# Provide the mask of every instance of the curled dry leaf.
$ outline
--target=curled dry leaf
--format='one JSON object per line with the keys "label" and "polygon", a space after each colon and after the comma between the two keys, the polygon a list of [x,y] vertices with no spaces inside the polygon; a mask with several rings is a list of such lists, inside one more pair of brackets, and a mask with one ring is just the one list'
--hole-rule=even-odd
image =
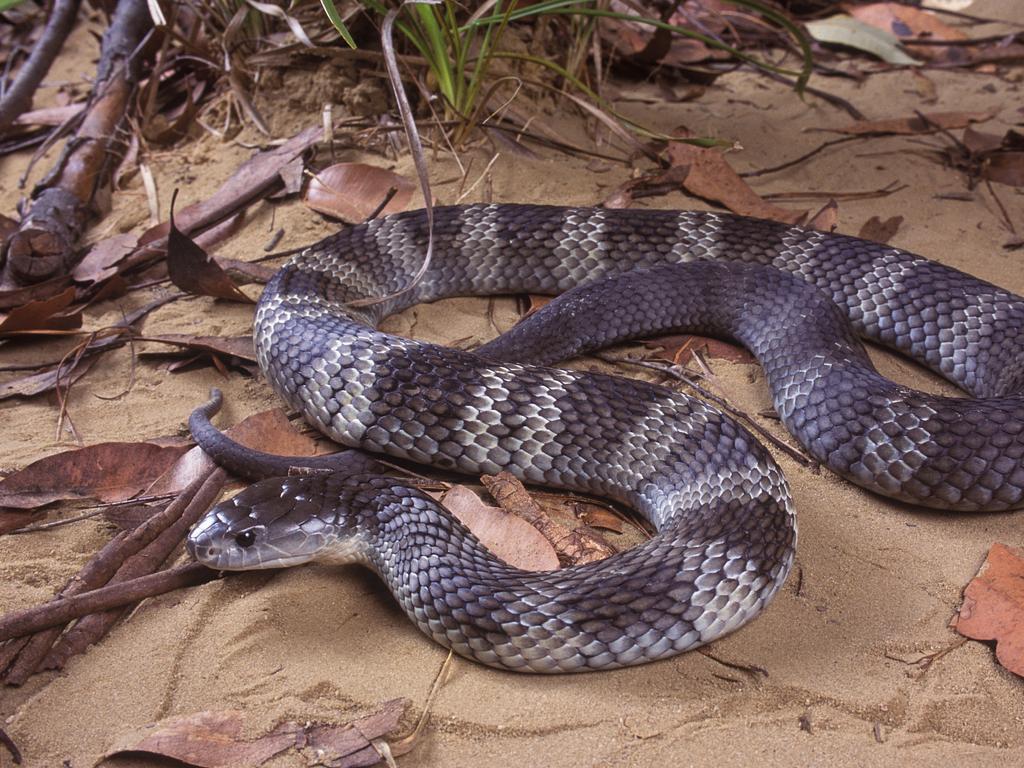
{"label": "curled dry leaf", "polygon": [[138,337],[138,340],[170,345],[178,348],[172,351],[161,349],[144,350],[140,355],[149,357],[176,358],[167,370],[174,372],[197,365],[212,365],[225,376],[233,369],[249,375],[255,375],[256,367],[256,359],[251,335],[227,337],[213,337],[209,336],[193,337],[181,334],[167,334],[165,335]]}
{"label": "curled dry leaf", "polygon": [[[322,128],[314,127],[303,130],[278,147],[258,153],[244,163],[229,178],[211,197],[183,208],[176,216],[177,223],[183,232],[191,233],[223,219],[236,212],[252,201],[261,197],[281,182],[280,171],[319,140],[322,135]],[[154,243],[169,234],[169,221],[150,229],[139,239],[142,244]]]}
{"label": "curled dry leaf", "polygon": [[31,301],[46,299],[58,294],[71,284],[71,278],[66,275],[61,275],[50,280],[35,284],[26,286],[15,285],[12,281],[6,278],[6,272],[0,278],[0,309],[9,309],[19,307]]}
{"label": "curled dry leaf", "polygon": [[185,452],[184,447],[163,447],[144,442],[107,442],[84,448],[61,452],[36,461],[0,481],[0,507],[30,509],[66,499],[94,499],[105,502],[126,500],[140,493]]}
{"label": "curled dry leaf", "polygon": [[379,214],[384,215],[404,210],[411,200],[414,186],[410,180],[386,169],[360,163],[340,163],[321,170],[313,177],[307,189],[305,202],[312,209],[351,224],[362,222],[375,213],[394,188],[394,194]]}
{"label": "curled dry leaf", "polygon": [[456,485],[444,494],[441,501],[461,522],[467,526],[488,549],[503,561],[515,567],[531,571],[546,571],[559,569],[559,559],[551,543],[533,526],[525,520],[498,507],[486,505],[470,488]]}
{"label": "curled dry leaf", "polygon": [[406,700],[398,699],[383,703],[375,713],[341,724],[302,724],[291,721],[281,722],[265,734],[252,738],[246,737],[245,713],[237,710],[207,711],[173,719],[149,728],[146,736],[129,746],[109,753],[106,757],[124,756],[141,753],[169,758],[196,768],[255,768],[292,747],[308,752],[309,764],[345,768],[376,765],[382,758],[372,742],[386,736],[397,728],[407,706]]}
{"label": "curled dry leaf", "polygon": [[1024,678],[1024,549],[996,543],[990,549],[984,564],[965,590],[963,603],[952,623],[959,634],[976,640],[996,641],[996,658],[1005,668]]}

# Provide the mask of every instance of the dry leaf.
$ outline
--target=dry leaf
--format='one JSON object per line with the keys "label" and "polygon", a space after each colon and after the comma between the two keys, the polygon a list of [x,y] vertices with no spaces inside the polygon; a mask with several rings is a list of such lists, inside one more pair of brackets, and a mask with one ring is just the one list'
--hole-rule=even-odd
{"label": "dry leaf", "polygon": [[998,107],[988,111],[968,112],[945,112],[924,114],[924,119],[918,115],[908,117],[876,120],[861,120],[840,128],[819,129],[850,135],[880,134],[901,135],[926,134],[935,132],[938,128],[947,129],[963,128],[974,122],[984,122],[998,114]]}
{"label": "dry leaf", "polygon": [[984,564],[964,592],[964,599],[958,615],[954,620],[954,626],[961,635],[977,640],[996,641],[996,656],[1001,665],[1018,675],[1024,677],[1024,549],[996,543],[990,549]]}
{"label": "dry leaf", "polygon": [[494,554],[509,565],[531,571],[546,571],[559,569],[559,559],[553,547],[543,535],[528,522],[500,508],[487,505],[471,490],[463,486],[454,486],[441,497],[441,503],[476,535],[479,540]]}
{"label": "dry leaf", "polygon": [[807,228],[829,233],[833,232],[838,225],[838,204],[834,199],[830,199],[820,210],[811,217],[805,225]]}
{"label": "dry leaf", "polygon": [[[272,409],[252,415],[224,431],[228,436],[245,446],[269,453],[286,456],[310,456],[322,453],[316,440],[297,431],[288,420],[282,409]],[[195,479],[204,476],[214,468],[216,464],[197,446],[186,452],[146,490],[153,495],[179,492]]]}
{"label": "dry leaf", "polygon": [[81,311],[69,314],[63,313],[75,299],[76,291],[72,286],[60,293],[47,299],[33,301],[11,310],[0,323],[0,336],[43,330],[67,330],[81,328],[82,320]]}
{"label": "dry leaf", "polygon": [[0,480],[0,507],[31,509],[64,499],[94,499],[105,502],[122,501],[138,495],[157,477],[181,457],[186,449],[182,447],[163,447],[144,442],[107,442],[84,448],[61,452],[36,461]]}
{"label": "dry leaf", "polygon": [[21,306],[29,302],[50,298],[58,294],[71,284],[71,278],[67,275],[62,275],[40,283],[27,286],[15,286],[8,283],[0,286],[0,309],[9,309]]}
{"label": "dry leaf", "polygon": [[[181,232],[190,233],[227,218],[280,183],[279,171],[305,152],[322,137],[322,128],[316,127],[303,130],[279,147],[258,153],[241,165],[223,185],[210,197],[186,207],[176,214],[176,220]],[[140,244],[154,243],[169,234],[169,221],[145,232],[140,238]]]}
{"label": "dry leaf", "polygon": [[941,40],[965,40],[969,38],[965,33],[942,22],[937,15],[921,9],[894,2],[882,2],[865,5],[853,6],[847,9],[851,16],[867,24],[886,31],[900,39],[916,57],[924,59],[941,59],[945,61],[966,60],[966,55],[963,48],[959,46],[914,45],[914,38],[930,41]]}
{"label": "dry leaf", "polygon": [[234,284],[216,261],[197,244],[175,226],[173,211],[170,220],[167,249],[167,265],[169,277],[175,285],[188,293],[208,296],[247,303],[255,303]]}
{"label": "dry leaf", "polygon": [[689,144],[673,142],[668,149],[669,157],[673,167],[688,168],[681,185],[689,192],[702,198],[719,202],[735,213],[793,224],[802,217],[801,213],[780,208],[765,201],[731,168],[722,153],[714,149],[697,147]]}
{"label": "dry leaf", "polygon": [[343,724],[301,724],[291,721],[281,723],[263,735],[252,738],[245,737],[245,713],[237,710],[207,711],[173,719],[146,729],[152,731],[131,746],[108,753],[105,757],[123,756],[142,753],[172,759],[196,768],[255,768],[292,747],[307,752],[308,764],[326,766],[330,768],[358,768],[379,763],[382,757],[372,743],[396,730],[407,705],[404,699],[396,699],[385,703],[374,713]]}
{"label": "dry leaf", "polygon": [[54,390],[58,385],[68,387],[87,373],[97,361],[99,357],[82,357],[73,368],[69,370],[69,364],[51,366],[39,371],[0,384],[0,401],[13,397],[30,397]]}
{"label": "dry leaf", "polygon": [[571,503],[575,506],[577,516],[584,524],[596,528],[600,528],[621,534],[624,530],[624,520],[612,510],[597,504],[576,501]]}
{"label": "dry leaf", "polygon": [[305,197],[306,204],[316,211],[351,224],[362,222],[375,213],[394,188],[394,194],[379,214],[383,215],[404,210],[411,200],[414,188],[413,182],[387,169],[360,163],[339,163],[319,171],[310,182]]}

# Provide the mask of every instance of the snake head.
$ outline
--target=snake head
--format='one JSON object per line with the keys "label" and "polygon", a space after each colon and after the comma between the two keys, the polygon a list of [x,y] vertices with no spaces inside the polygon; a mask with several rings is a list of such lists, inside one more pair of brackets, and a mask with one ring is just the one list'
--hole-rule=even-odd
{"label": "snake head", "polygon": [[339,540],[338,527],[335,523],[336,514],[319,488],[315,476],[274,478],[254,484],[231,499],[217,505],[202,517],[188,535],[187,549],[197,561],[217,570],[246,570],[288,567],[314,561],[338,562]]}

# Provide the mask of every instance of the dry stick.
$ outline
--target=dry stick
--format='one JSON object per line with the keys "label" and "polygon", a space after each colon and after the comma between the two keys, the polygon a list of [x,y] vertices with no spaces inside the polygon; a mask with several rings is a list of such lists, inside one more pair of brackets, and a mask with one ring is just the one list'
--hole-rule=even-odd
{"label": "dry stick", "polygon": [[723,398],[714,394],[689,377],[681,373],[672,365],[663,365],[646,361],[621,358],[609,355],[597,354],[597,358],[609,363],[618,364],[624,363],[657,371],[681,382],[694,390],[704,398],[711,401],[732,417],[745,422],[759,434],[801,465],[817,474],[820,464],[815,460],[807,457],[772,434],[746,413],[733,407]]}
{"label": "dry stick", "polygon": [[53,601],[31,609],[6,615],[0,619],[0,640],[21,636],[59,625],[101,611],[127,606],[147,598],[185,587],[197,585],[216,578],[218,573],[198,563],[192,563],[112,585],[61,600]]}
{"label": "dry stick", "polygon": [[481,476],[481,483],[504,510],[527,521],[550,542],[563,564],[581,564],[603,559],[617,552],[607,542],[584,529],[573,530],[553,520],[542,511],[519,480],[509,473],[504,471],[494,475]]}
{"label": "dry stick", "polygon": [[[219,495],[227,476],[223,469],[217,468],[210,474],[180,517],[164,530],[147,546],[125,561],[109,581],[111,586],[145,577],[157,571],[183,539],[188,531],[206,511]],[[82,652],[90,645],[100,640],[121,617],[123,610],[117,609],[84,617],[57,642],[40,664],[38,668],[61,669],[70,657]]]}
{"label": "dry stick", "polygon": [[14,82],[0,101],[0,131],[7,130],[21,114],[30,109],[35,91],[47,73],[73,27],[80,5],[79,0],[56,0],[39,41],[34,45],[31,53],[19,72]]}
{"label": "dry stick", "polygon": [[152,25],[146,0],[122,0],[117,6],[109,28],[103,39],[96,80],[83,121],[76,135],[69,140],[52,173],[33,191],[31,209],[9,241],[8,268],[15,279],[29,283],[41,282],[60,274],[69,268],[76,245],[91,215],[91,209],[96,192],[107,180],[118,132],[130,111],[131,98],[137,85],[138,57],[134,54]]}
{"label": "dry stick", "polygon": [[[176,520],[180,519],[197,494],[202,491],[208,476],[197,478],[172,502],[161,512],[153,516],[130,532],[121,532],[103,547],[56,595],[55,600],[63,599],[101,587],[109,581],[128,558],[133,556],[151,543]],[[35,672],[63,630],[59,627],[42,632],[31,638],[16,651],[17,659],[3,680],[10,685],[20,685]],[[0,671],[6,669],[12,662],[14,655],[4,661],[3,654],[0,658]]]}
{"label": "dry stick", "polygon": [[794,166],[802,163],[826,149],[833,146],[857,140],[862,140],[870,137],[859,135],[854,136],[847,136],[832,140],[826,141],[814,149],[798,157],[775,166],[739,173],[742,178],[751,178],[777,172]]}

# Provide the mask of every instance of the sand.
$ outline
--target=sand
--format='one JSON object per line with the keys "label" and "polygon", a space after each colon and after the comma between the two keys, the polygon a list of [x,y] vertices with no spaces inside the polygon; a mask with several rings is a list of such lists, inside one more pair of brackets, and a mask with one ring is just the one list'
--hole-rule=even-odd
{"label": "sand", "polygon": [[[498,672],[458,659],[434,704],[429,728],[400,766],[836,765],[1024,765],[1024,685],[997,665],[990,646],[961,640],[947,625],[991,542],[1020,543],[1020,514],[944,515],[881,499],[826,472],[814,474],[776,452],[793,489],[801,529],[796,570],[764,615],[708,649],[643,667],[584,676],[532,677]],[[36,676],[24,688],[0,690],[0,717],[31,766],[88,766],[152,722],[205,710],[242,709],[254,734],[286,719],[343,722],[397,696],[411,700],[406,726],[417,717],[447,652],[419,634],[372,575],[354,568],[306,567],[275,573],[245,574],[150,601],[65,671]],[[902,189],[887,197],[839,201],[839,231],[854,234],[870,216],[905,218],[892,242],[1024,294],[1023,255],[1000,247],[1009,239],[992,196],[982,188],[963,201],[939,196],[966,192],[964,176],[923,153],[944,139],[885,138],[839,146],[809,162],[755,181],[761,193],[868,191],[896,182]],[[170,375],[162,363],[132,361],[125,349],[109,354],[72,391],[68,409],[84,444],[184,433],[186,416],[214,384],[226,392],[225,425],[278,403],[265,382],[201,369]],[[848,115],[747,72],[719,79],[700,101],[676,104],[621,103],[622,110],[664,131],[683,124],[697,133],[729,137],[743,147],[731,156],[738,170],[775,166],[829,137],[807,130],[845,125]],[[938,101],[926,101],[909,72],[874,75],[860,84],[834,79],[816,83],[852,101],[872,119],[927,111],[1001,109],[982,129],[1000,133],[1021,120],[1021,69],[1002,77],[959,71],[927,71]],[[0,612],[47,599],[111,534],[102,522],[88,522],[43,533],[0,539]],[[594,204],[631,175],[627,167],[539,150],[536,160],[502,154],[490,169],[494,201]],[[207,137],[150,156],[164,206],[178,185],[182,204],[205,198],[251,151]],[[389,321],[388,329],[440,342],[489,338],[516,321],[515,301],[462,299],[417,308]],[[53,396],[1,402],[4,468],[14,468],[74,444],[55,433],[57,410]],[[222,257],[255,259],[277,226],[286,231],[280,249],[308,243],[334,229],[300,203],[257,206],[243,231],[216,251]],[[193,297],[158,310],[145,324],[146,333],[240,334],[251,325],[250,307]],[[753,414],[771,406],[759,368],[713,360],[716,386],[733,404]],[[137,181],[115,197],[113,213],[97,226],[96,235],[144,225],[145,197]],[[874,349],[873,356],[884,373],[920,389],[954,391],[911,364]],[[89,310],[87,327],[102,327],[153,296],[136,294]],[[442,154],[432,169],[440,202],[457,201],[456,165]],[[0,200],[9,212],[17,196],[13,181],[28,161],[21,155],[0,162]],[[0,349],[4,362],[39,359],[65,347],[56,342]],[[1018,227],[1024,222],[1024,197],[1001,185],[995,191]],[[1017,2],[976,2],[971,11],[1024,20]],[[291,129],[316,122],[319,103],[289,103]],[[643,204],[675,208],[708,206],[677,192]],[[582,142],[577,120],[548,115],[545,124]],[[470,151],[474,181],[490,156]],[[337,159],[386,163],[381,158],[347,151]],[[293,751],[272,761],[275,766],[305,765]],[[110,765],[151,766],[159,763],[134,757]],[[779,437],[786,437],[775,421],[760,420]],[[820,199],[785,205],[818,208]],[[465,199],[483,199],[484,183]],[[412,173],[404,158],[395,168]]]}

